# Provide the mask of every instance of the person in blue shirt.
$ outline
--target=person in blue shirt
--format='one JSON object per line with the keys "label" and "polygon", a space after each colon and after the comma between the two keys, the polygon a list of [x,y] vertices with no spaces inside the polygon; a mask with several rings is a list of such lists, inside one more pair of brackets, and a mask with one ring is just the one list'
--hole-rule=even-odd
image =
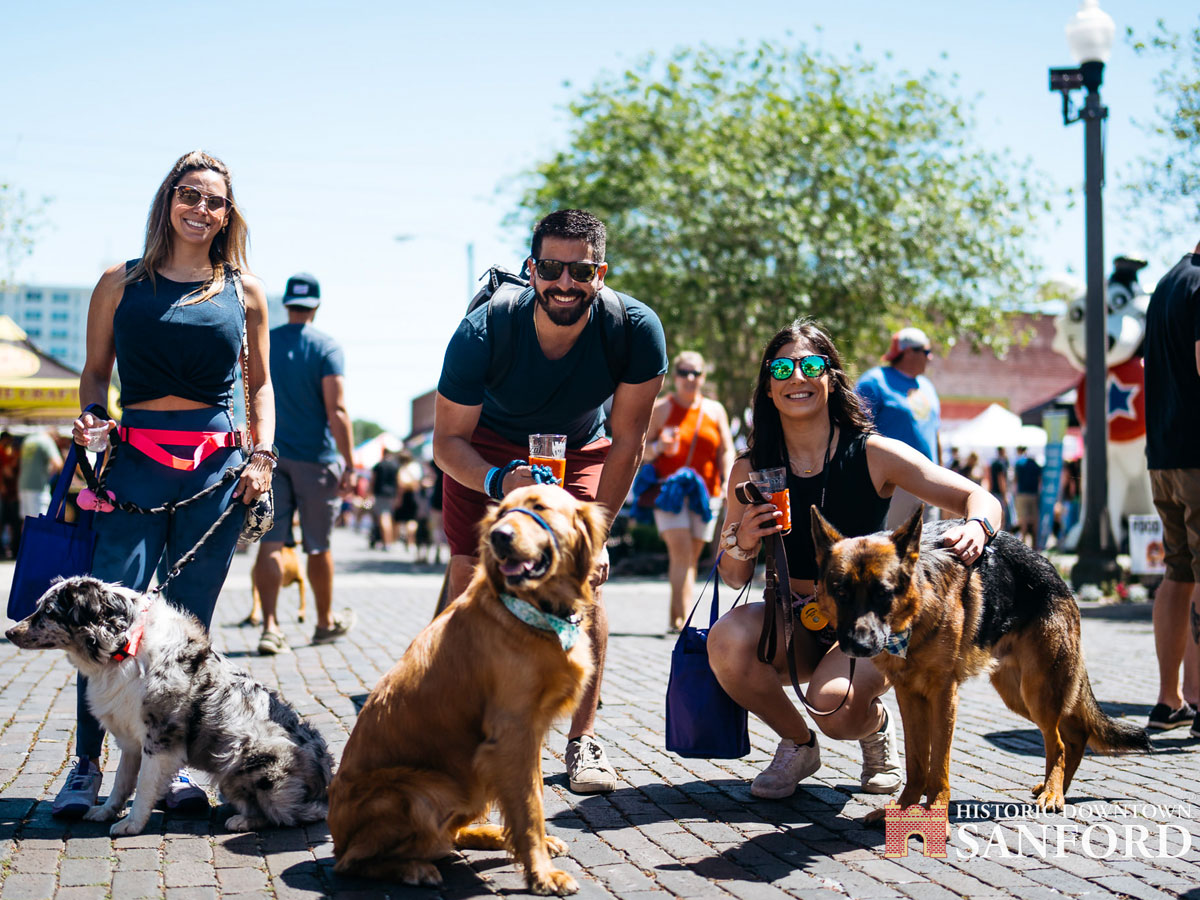
{"label": "person in blue shirt", "polygon": [[1019,535],[1035,549],[1038,545],[1038,531],[1039,501],[1042,473],[1041,465],[1029,455],[1026,447],[1020,446],[1016,450],[1018,455],[1014,465],[1016,489],[1015,494],[1016,524]]}
{"label": "person in blue shirt", "polygon": [[[930,340],[920,328],[906,327],[892,335],[888,351],[883,358],[887,365],[874,367],[862,375],[855,388],[863,400],[879,434],[898,440],[912,447],[937,464],[941,463],[938,431],[940,426],[940,402],[934,386],[924,374],[932,351]],[[891,530],[906,521],[921,501],[901,488],[892,497],[886,526]],[[931,521],[936,515],[936,510],[929,506],[926,511],[926,520]]]}
{"label": "person in blue shirt", "polygon": [[262,656],[289,651],[276,619],[277,601],[283,575],[282,547],[291,541],[293,517],[298,512],[309,582],[313,589],[317,618],[312,643],[331,643],[348,633],[355,619],[351,610],[332,612],[334,562],[329,544],[333,526],[341,505],[341,492],[353,487],[352,429],[344,398],[343,350],[333,338],[311,326],[321,301],[319,282],[311,275],[301,272],[288,280],[283,300],[289,322],[270,331],[270,370],[275,388],[277,464],[274,485],[276,509],[273,529],[262,538],[254,570],[263,610],[263,632],[257,649]]}
{"label": "person in blue shirt", "polygon": [[[609,368],[603,307],[606,233],[604,224],[586,211],[567,209],[548,214],[534,228],[528,265],[532,284],[513,306],[509,340],[493,341],[487,304],[467,314],[450,340],[437,390],[433,441],[434,461],[443,471],[443,527],[452,552],[448,572],[448,597],[457,598],[467,586],[477,560],[478,524],[492,499],[534,482],[530,467],[525,464],[497,477],[508,462],[528,458],[528,434],[566,434],[566,489],[576,497],[602,503],[609,523],[622,506],[642,457],[650,415],[668,366],[663,328],[651,308],[631,297],[621,295],[626,339],[619,372]],[[578,794],[614,790],[617,777],[593,731],[609,629],[600,592],[588,629],[595,671],[568,730],[566,761],[570,789]],[[602,551],[592,581],[598,585],[608,578],[608,555]],[[509,364],[498,367],[491,364],[503,354]],[[612,439],[605,437],[606,420],[611,425]],[[611,414],[603,407],[611,399]]]}

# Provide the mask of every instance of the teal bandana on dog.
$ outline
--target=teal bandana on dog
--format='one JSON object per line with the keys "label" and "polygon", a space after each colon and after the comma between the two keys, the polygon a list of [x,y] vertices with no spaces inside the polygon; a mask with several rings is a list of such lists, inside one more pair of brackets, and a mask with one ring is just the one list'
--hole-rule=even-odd
{"label": "teal bandana on dog", "polygon": [[580,635],[580,616],[576,615],[569,618],[563,618],[545,613],[527,601],[502,593],[500,598],[508,610],[521,621],[535,628],[552,633],[556,636],[565,651],[569,651],[577,642]]}
{"label": "teal bandana on dog", "polygon": [[885,642],[884,651],[901,658],[905,658],[907,653],[908,648],[911,635],[911,627],[900,632],[890,632],[888,637]]}

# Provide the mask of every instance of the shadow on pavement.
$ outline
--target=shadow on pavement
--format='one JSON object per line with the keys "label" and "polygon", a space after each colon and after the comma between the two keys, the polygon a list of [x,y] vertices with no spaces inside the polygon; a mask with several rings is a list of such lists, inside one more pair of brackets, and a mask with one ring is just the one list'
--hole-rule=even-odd
{"label": "shadow on pavement", "polygon": [[446,569],[446,564],[424,563],[390,557],[384,553],[376,557],[362,558],[353,558],[337,562],[337,573],[376,573],[388,575],[410,575],[414,574],[443,575]]}
{"label": "shadow on pavement", "polygon": [[1079,605],[1081,618],[1116,620],[1140,620],[1151,621],[1153,603],[1094,603],[1084,602]]}

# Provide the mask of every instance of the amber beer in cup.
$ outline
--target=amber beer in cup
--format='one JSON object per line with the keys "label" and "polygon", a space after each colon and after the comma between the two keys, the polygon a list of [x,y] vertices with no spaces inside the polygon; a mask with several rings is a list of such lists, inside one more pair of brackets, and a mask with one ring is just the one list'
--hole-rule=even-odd
{"label": "amber beer in cup", "polygon": [[763,470],[751,471],[748,479],[762,492],[781,514],[780,522],[783,534],[790,533],[792,527],[790,505],[790,495],[787,486],[787,467],[778,467]]}
{"label": "amber beer in cup", "polygon": [[529,438],[529,452],[528,461],[530,465],[541,465],[549,467],[560,486],[564,486],[566,462],[565,457],[567,435],[557,434],[531,434]]}

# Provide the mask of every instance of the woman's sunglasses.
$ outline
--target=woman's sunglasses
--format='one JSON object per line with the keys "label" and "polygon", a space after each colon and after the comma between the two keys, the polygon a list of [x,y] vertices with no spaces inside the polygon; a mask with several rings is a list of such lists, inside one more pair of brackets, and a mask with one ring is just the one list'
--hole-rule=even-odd
{"label": "woman's sunglasses", "polygon": [[812,354],[797,358],[782,357],[771,360],[767,363],[767,368],[772,378],[779,381],[786,381],[792,377],[798,365],[802,374],[807,378],[814,379],[819,377],[825,373],[829,366],[829,358],[823,355]]}
{"label": "woman's sunglasses", "polygon": [[601,264],[583,261],[567,262],[550,259],[535,260],[534,268],[539,278],[548,281],[558,281],[565,267],[572,280],[582,283],[590,282],[595,276]]}
{"label": "woman's sunglasses", "polygon": [[229,199],[223,196],[207,193],[189,185],[175,185],[174,190],[179,201],[188,207],[197,207],[203,198],[207,208],[211,212],[219,212],[225,209],[230,203]]}

